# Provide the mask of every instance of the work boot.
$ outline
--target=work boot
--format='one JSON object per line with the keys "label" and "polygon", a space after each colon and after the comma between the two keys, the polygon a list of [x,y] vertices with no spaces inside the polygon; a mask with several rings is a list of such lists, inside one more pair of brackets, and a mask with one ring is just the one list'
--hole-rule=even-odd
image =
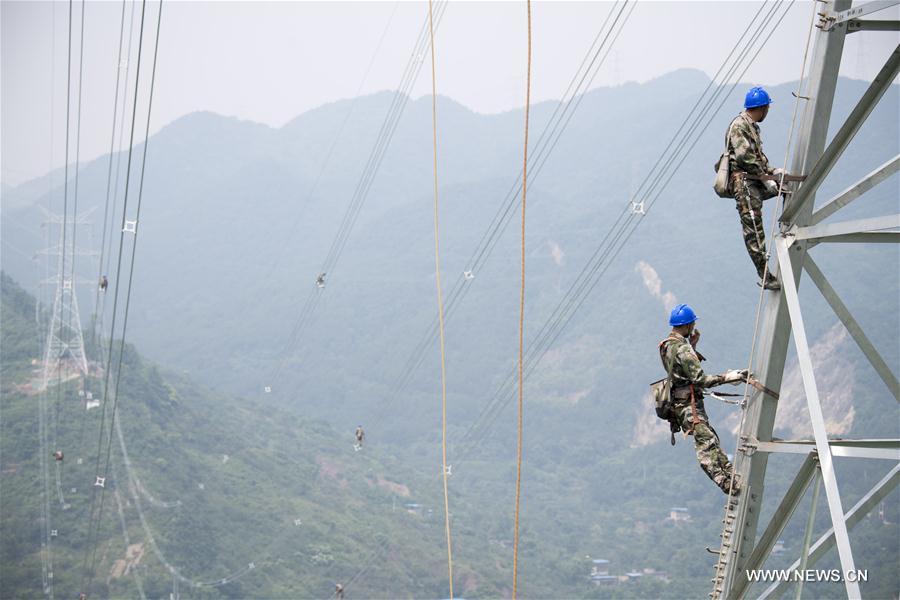
{"label": "work boot", "polygon": [[765,278],[762,283],[757,283],[765,289],[771,291],[781,291],[781,285],[777,278],[769,272],[766,272]]}
{"label": "work boot", "polygon": [[734,478],[733,485],[730,479],[725,479],[720,487],[726,495],[731,494],[731,496],[735,497],[739,496],[742,488],[739,477],[735,475]]}

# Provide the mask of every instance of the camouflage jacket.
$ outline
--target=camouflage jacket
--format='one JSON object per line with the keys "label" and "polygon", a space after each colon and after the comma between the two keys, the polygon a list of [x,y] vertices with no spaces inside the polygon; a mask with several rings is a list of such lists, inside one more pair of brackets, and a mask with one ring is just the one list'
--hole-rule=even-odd
{"label": "camouflage jacket", "polygon": [[672,387],[675,389],[693,384],[697,388],[704,388],[711,387],[721,384],[721,375],[706,375],[701,366],[699,357],[687,338],[677,333],[672,331],[663,347],[664,351],[660,354],[663,361],[663,367],[667,370],[672,366]]}
{"label": "camouflage jacket", "polygon": [[727,135],[727,142],[730,155],[730,170],[732,174],[741,172],[755,175],[764,174],[771,174],[773,169],[769,165],[768,159],[763,152],[759,126],[745,112],[741,112],[730,124]]}

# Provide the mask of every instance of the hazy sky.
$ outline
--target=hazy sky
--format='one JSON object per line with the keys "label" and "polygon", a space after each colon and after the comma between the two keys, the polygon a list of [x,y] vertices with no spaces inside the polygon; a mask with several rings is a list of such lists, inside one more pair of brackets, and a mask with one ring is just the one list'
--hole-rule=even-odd
{"label": "hazy sky", "polygon": [[[195,110],[208,110],[277,127],[307,110],[344,97],[396,88],[428,9],[425,2],[187,2],[167,0],[163,8],[159,62],[150,133]],[[2,28],[2,182],[16,185],[64,164],[68,21],[69,3],[1,1]],[[524,2],[454,2],[450,3],[437,34],[437,91],[479,112],[494,113],[524,105],[526,15]],[[730,1],[640,1],[593,86],[642,82],[678,68],[691,67],[713,74],[759,6],[758,2]],[[533,101],[559,99],[610,9],[612,2],[543,2],[533,3]],[[117,0],[85,4],[80,157],[83,162],[109,152],[121,6]],[[752,83],[773,84],[798,79],[813,3],[798,0],[744,79]],[[842,75],[871,80],[900,38],[897,32],[855,34],[847,38]],[[73,2],[70,162],[75,161],[81,2]],[[160,4],[147,2],[144,73],[149,72],[150,44]],[[126,49],[129,17],[133,18],[132,57],[136,56],[141,4],[126,5]],[[413,91],[414,98],[431,92],[427,63]],[[897,18],[897,8],[879,14],[877,18]],[[363,78],[370,61],[373,66],[364,83]]]}

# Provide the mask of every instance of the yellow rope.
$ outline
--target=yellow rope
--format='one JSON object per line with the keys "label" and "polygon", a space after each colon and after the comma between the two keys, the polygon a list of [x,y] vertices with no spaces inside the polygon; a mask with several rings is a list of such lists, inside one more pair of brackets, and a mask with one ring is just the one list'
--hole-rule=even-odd
{"label": "yellow rope", "polygon": [[513,578],[512,598],[515,600],[517,593],[518,567],[519,523],[521,488],[523,433],[524,382],[523,377],[524,320],[525,282],[525,226],[527,178],[528,144],[530,101],[532,40],[531,29],[531,0],[527,0],[528,45],[524,143],[523,164],[521,239],[521,268],[518,367],[518,420],[517,443],[517,465],[514,537]]}
{"label": "yellow rope", "polygon": [[441,433],[443,484],[448,565],[450,598],[454,598],[453,589],[453,569],[451,532],[449,516],[449,511],[446,432],[446,381],[444,327],[444,316],[440,272],[438,200],[437,141],[436,118],[436,85],[433,18],[433,0],[429,0],[429,26],[431,46],[432,88],[432,107],[434,174],[434,228],[435,250],[435,265],[440,341],[441,369]]}

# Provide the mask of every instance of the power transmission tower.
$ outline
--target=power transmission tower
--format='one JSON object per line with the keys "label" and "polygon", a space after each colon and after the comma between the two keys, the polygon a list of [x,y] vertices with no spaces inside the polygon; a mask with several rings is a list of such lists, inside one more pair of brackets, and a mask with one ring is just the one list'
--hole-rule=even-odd
{"label": "power transmission tower", "polygon": [[42,209],[45,214],[44,226],[59,225],[58,245],[37,252],[38,256],[58,257],[56,275],[41,282],[45,285],[53,285],[56,289],[54,297],[52,317],[49,324],[44,352],[40,389],[46,389],[52,379],[58,376],[64,371],[88,375],[88,363],[85,351],[83,334],[75,286],[80,285],[97,283],[89,280],[73,279],[74,272],[72,266],[76,256],[97,256],[96,252],[75,248],[74,252],[64,244],[67,234],[72,235],[77,227],[92,225],[87,219],[92,211],[68,221],[61,216]]}
{"label": "power transmission tower", "polygon": [[[900,31],[900,22],[867,20],[865,15],[899,3],[895,0],[887,2],[873,1],[852,6],[852,0],[837,0],[824,6],[816,35],[809,81],[809,93],[803,113],[790,171],[808,176],[787,199],[780,221],[780,231],[771,242],[778,261],[783,291],[769,294],[761,316],[760,336],[753,362],[759,379],[768,389],[780,391],[790,339],[794,340],[813,440],[779,440],[772,437],[779,402],[766,394],[751,398],[741,431],[735,467],[745,485],[740,495],[726,507],[721,547],[711,597],[717,600],[749,597],[751,584],[746,573],[762,568],[811,483],[817,481],[800,556],[789,569],[804,571],[836,546],[848,598],[861,597],[848,531],[885,498],[900,483],[900,439],[829,439],[810,354],[798,292],[801,276],[805,271],[896,401],[900,401],[899,381],[808,252],[815,246],[837,243],[900,243],[900,214],[833,223],[830,217],[896,172],[900,166],[900,156],[896,156],[831,199],[814,207],[816,193],[900,70],[900,44],[892,51],[884,66],[829,142],[827,135],[846,35],[869,30]],[[848,510],[842,505],[833,457],[881,459],[894,463],[886,475]],[[802,454],[806,458],[762,532],[758,537],[769,455],[779,453]],[[815,541],[811,538],[820,484],[826,496],[831,529]],[[793,582],[780,580],[757,593],[761,599],[781,595]]]}

